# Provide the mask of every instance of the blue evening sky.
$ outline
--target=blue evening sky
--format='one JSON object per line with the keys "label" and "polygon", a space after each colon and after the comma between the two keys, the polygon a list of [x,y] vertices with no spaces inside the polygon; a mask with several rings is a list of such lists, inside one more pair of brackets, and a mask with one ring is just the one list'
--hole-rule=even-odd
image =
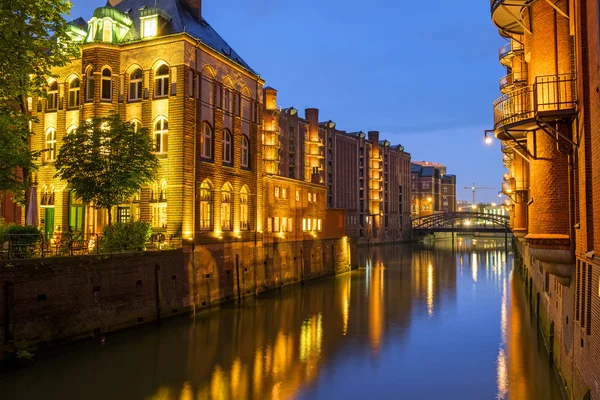
{"label": "blue evening sky", "polygon": [[[461,0],[455,3],[444,0],[418,1],[374,0],[367,2],[352,0],[305,0],[301,2],[276,0],[203,0],[203,16],[266,82],[278,90],[278,103],[285,107],[293,106],[301,110],[307,107],[320,108],[320,120],[335,120],[339,129],[350,131],[380,130],[382,138],[404,145],[414,160],[436,161],[447,165],[449,172],[457,175],[457,199],[471,201],[471,192],[462,188],[473,184],[498,188],[478,192],[477,201],[496,202],[504,171],[498,141],[492,146],[483,145],[483,131],[493,126],[492,102],[499,96],[498,80],[504,73],[498,62],[498,49],[504,42],[491,22],[489,2],[478,0]],[[89,19],[95,8],[105,5],[105,0],[71,0],[74,5],[71,16]]]}

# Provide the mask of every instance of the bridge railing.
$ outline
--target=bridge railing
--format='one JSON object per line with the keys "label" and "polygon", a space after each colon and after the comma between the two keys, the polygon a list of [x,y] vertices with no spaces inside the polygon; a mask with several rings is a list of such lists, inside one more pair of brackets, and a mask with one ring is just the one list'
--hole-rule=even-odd
{"label": "bridge railing", "polygon": [[456,212],[454,213],[439,213],[417,218],[412,220],[412,226],[414,230],[423,229],[431,230],[434,229],[443,229],[458,228],[465,230],[477,228],[480,229],[488,227],[491,229],[500,229],[498,228],[508,229],[509,223],[509,216],[472,212]]}

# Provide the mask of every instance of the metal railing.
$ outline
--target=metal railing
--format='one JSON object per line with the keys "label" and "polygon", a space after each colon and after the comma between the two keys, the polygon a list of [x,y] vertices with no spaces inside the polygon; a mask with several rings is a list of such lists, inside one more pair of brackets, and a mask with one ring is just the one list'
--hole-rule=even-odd
{"label": "metal railing", "polygon": [[499,82],[500,90],[505,90],[509,86],[519,84],[523,85],[527,83],[527,69],[522,71],[514,71],[508,74],[501,78]]}
{"label": "metal railing", "polygon": [[[97,234],[88,234],[84,235],[79,233],[65,234],[56,234],[49,238],[44,234],[13,234],[5,233],[0,236],[0,260],[5,259],[18,259],[43,258],[57,256],[74,256],[92,254],[102,254],[107,253],[102,250],[102,236]],[[159,233],[151,235],[149,239],[141,250],[146,251],[154,251],[178,248],[173,236],[168,236]]]}
{"label": "metal railing", "polygon": [[512,41],[502,46],[499,50],[499,60],[503,59],[509,55],[523,50],[524,49],[522,44],[516,41]]}
{"label": "metal railing", "polygon": [[572,74],[565,74],[563,75],[547,76],[537,77],[534,85],[521,88],[514,90],[499,97],[494,103],[494,128],[498,129],[504,126],[518,123],[522,121],[533,119],[541,112],[545,113],[575,110],[577,101],[576,84],[576,77]]}

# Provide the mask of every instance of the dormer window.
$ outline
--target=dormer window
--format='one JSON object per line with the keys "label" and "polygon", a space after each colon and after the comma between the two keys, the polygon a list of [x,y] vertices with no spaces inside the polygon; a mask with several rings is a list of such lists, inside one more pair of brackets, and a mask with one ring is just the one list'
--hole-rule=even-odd
{"label": "dormer window", "polygon": [[151,38],[157,36],[157,18],[158,17],[155,16],[148,18],[142,20],[142,37],[145,38]]}
{"label": "dormer window", "polygon": [[106,20],[103,23],[103,42],[112,42],[112,24],[110,21]]}

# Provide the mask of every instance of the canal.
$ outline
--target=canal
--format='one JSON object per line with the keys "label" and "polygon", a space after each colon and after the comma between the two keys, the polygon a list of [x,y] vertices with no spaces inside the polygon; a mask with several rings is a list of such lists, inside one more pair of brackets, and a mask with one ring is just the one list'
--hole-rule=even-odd
{"label": "canal", "polygon": [[523,291],[518,272],[514,270],[512,252],[505,251],[504,240],[477,240],[463,237],[454,244],[439,239],[435,244],[386,246],[360,250],[359,270],[244,301],[241,306],[230,305],[198,315],[166,321],[160,329],[147,326],[60,348],[42,356],[32,366],[0,374],[1,399],[358,399],[362,398],[393,399],[530,399],[559,400],[561,395]]}

